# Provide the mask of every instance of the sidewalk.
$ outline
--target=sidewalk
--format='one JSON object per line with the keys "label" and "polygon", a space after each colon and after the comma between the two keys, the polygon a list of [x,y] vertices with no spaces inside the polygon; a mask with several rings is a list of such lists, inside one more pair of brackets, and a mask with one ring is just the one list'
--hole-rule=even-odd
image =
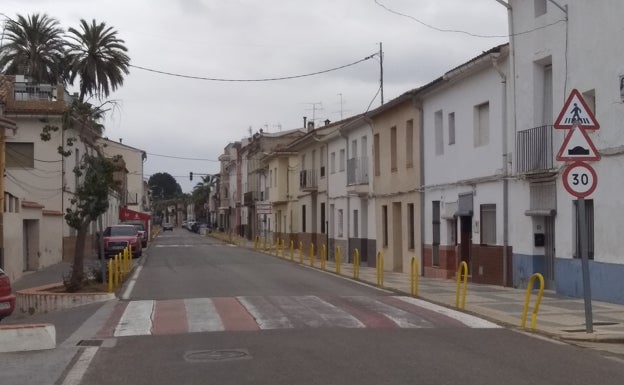
{"label": "sidewalk", "polygon": [[[553,291],[545,290],[540,305],[536,323],[536,332],[560,339],[571,341],[617,343],[624,344],[624,305],[596,301],[592,300],[593,333],[586,333],[584,299],[559,296]],[[525,301],[526,289],[518,289],[506,287],[471,283],[467,285],[465,311],[508,327],[520,329]],[[451,280],[422,277],[418,278],[418,298],[451,308],[455,308],[456,296],[456,280]],[[384,279],[383,288],[403,294],[411,295],[411,276],[406,273],[384,271]],[[377,286],[377,268],[359,266],[359,281]],[[538,290],[533,290],[526,319],[526,330],[531,331],[531,318]],[[341,275],[348,278],[353,278],[353,264],[341,263]],[[325,271],[336,274],[336,267],[334,261],[326,261]],[[309,253],[304,252],[303,265],[310,266]],[[245,241],[239,246],[253,248],[253,242]],[[299,263],[299,253],[295,250],[293,263]],[[313,267],[320,269],[320,261],[316,259]],[[283,259],[290,260],[288,248]]]}

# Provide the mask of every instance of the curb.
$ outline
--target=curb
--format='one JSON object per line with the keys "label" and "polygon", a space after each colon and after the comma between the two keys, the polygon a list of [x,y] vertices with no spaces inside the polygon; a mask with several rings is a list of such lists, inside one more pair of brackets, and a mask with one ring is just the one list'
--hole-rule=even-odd
{"label": "curb", "polygon": [[103,293],[99,292],[89,293],[60,293],[49,291],[62,285],[62,283],[51,284],[27,289],[16,292],[16,306],[15,310],[21,313],[33,314],[38,313],[46,313],[52,311],[66,309],[93,303],[106,301],[117,298],[114,293]]}
{"label": "curb", "polygon": [[20,325],[0,326],[0,352],[4,353],[9,352],[13,352],[54,349],[56,346],[56,335],[55,326],[51,324],[33,324],[29,325]]}

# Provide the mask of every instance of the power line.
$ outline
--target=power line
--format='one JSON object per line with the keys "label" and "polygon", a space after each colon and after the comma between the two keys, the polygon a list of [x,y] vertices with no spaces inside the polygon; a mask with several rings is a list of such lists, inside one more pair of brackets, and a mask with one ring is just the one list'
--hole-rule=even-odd
{"label": "power line", "polygon": [[168,158],[186,160],[201,161],[216,162],[220,162],[219,160],[203,158],[197,158],[183,157],[168,155],[159,154],[151,153],[145,153],[152,156]]}
{"label": "power line", "polygon": [[511,35],[488,35],[472,33],[467,31],[461,30],[440,28],[424,22],[410,15],[402,13],[392,9],[376,0],[374,0],[375,4],[389,12],[396,15],[410,19],[428,28],[441,32],[455,33],[464,34],[472,37],[485,38],[505,38],[513,36],[518,36],[529,33],[552,26],[561,22],[565,22],[565,19],[560,19],[551,23],[525,31],[517,32]]}
{"label": "power line", "polygon": [[149,68],[130,64],[129,66],[135,68],[150,72],[171,76],[190,79],[210,81],[225,82],[262,82],[286,80],[313,76],[335,71],[352,66],[373,58],[377,53],[373,54],[351,63],[328,69],[306,74],[279,77],[252,79],[237,79],[219,78],[199,76],[191,75],[187,75],[164,71]]}

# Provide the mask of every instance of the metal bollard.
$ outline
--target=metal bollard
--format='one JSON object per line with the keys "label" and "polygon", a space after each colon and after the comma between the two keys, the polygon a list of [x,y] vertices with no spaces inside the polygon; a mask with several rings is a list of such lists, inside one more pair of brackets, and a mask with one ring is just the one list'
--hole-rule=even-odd
{"label": "metal bollard", "polygon": [[411,261],[411,295],[414,296],[418,296],[418,287],[419,283],[418,268],[418,262],[416,257],[414,256]]}
{"label": "metal bollard", "polygon": [[457,272],[456,296],[456,303],[455,301],[456,308],[460,308],[459,304],[460,288],[460,280],[463,272],[463,290],[461,306],[462,311],[465,307],[465,304],[467,287],[468,273],[468,266],[466,262],[462,261]]}
{"label": "metal bollard", "polygon": [[109,259],[108,262],[107,266],[108,268],[107,272],[108,290],[109,293],[113,292],[113,273],[112,275],[113,267],[113,263],[112,259]]}
{"label": "metal bollard", "polygon": [[338,246],[336,246],[335,261],[335,270],[337,274],[341,274],[341,248]]}
{"label": "metal bollard", "polygon": [[325,270],[326,263],[327,257],[327,248],[325,244],[323,244],[321,254],[321,269],[324,270]]}
{"label": "metal bollard", "polygon": [[378,251],[377,256],[376,262],[377,276],[377,284],[379,287],[383,287],[384,283],[384,260],[383,253]]}
{"label": "metal bollard", "polygon": [[355,279],[359,279],[359,278],[360,256],[359,251],[356,247],[354,251],[353,271],[353,278]]}
{"label": "metal bollard", "polygon": [[526,292],[525,299],[525,303],[523,311],[521,326],[524,330],[525,327],[527,314],[533,285],[536,278],[539,279],[540,286],[534,308],[532,313],[531,328],[533,330],[535,330],[537,317],[544,289],[544,280],[543,276],[539,273],[535,273],[530,277]]}
{"label": "metal bollard", "polygon": [[291,240],[290,245],[290,260],[293,261],[294,259],[294,242],[295,241]]}
{"label": "metal bollard", "polygon": [[299,243],[299,263],[303,263],[303,244],[301,240]]}
{"label": "metal bollard", "polygon": [[315,259],[314,250],[314,243],[310,243],[310,266],[314,266]]}

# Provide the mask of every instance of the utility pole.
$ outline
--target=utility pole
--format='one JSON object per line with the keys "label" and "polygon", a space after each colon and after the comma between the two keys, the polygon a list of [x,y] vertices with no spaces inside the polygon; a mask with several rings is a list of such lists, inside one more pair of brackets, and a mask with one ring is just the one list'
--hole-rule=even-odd
{"label": "utility pole", "polygon": [[380,68],[380,89],[381,103],[383,106],[384,102],[384,98],[383,79],[383,57],[382,42],[380,42],[379,44],[379,48]]}

